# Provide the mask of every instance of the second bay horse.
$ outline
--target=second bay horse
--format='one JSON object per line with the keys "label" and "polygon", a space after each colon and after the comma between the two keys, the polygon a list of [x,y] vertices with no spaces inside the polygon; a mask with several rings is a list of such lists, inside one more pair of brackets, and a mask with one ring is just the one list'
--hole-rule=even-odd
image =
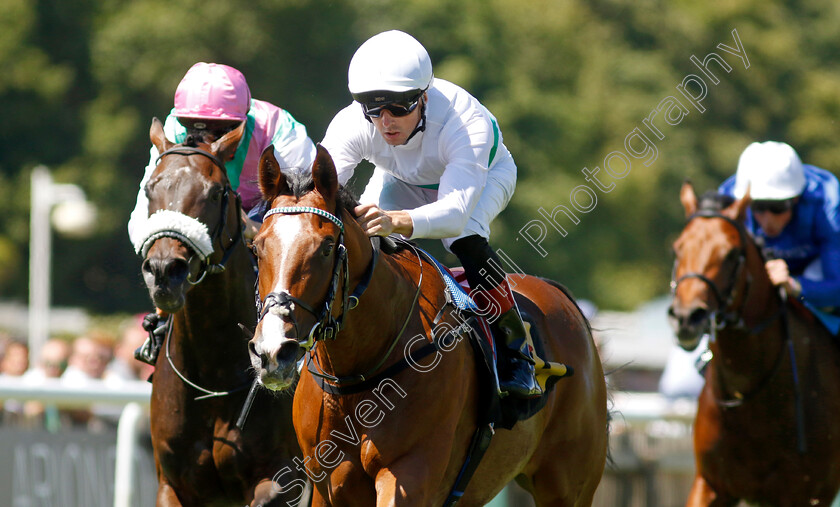
{"label": "second bay horse", "polygon": [[[303,492],[304,477],[295,467],[292,459],[300,454],[292,425],[290,396],[278,397],[263,393],[257,396],[243,431],[236,426],[251,384],[250,365],[246,346],[248,338],[239,327],[239,323],[252,330],[256,323],[253,294],[256,277],[249,252],[242,237],[243,227],[239,198],[230,185],[223,163],[235,151],[243,132],[242,126],[210,144],[195,138],[177,146],[166,139],[161,123],[155,118],[150,131],[151,140],[161,155],[146,187],[150,216],[145,226],[142,272],[154,306],[171,314],[168,332],[156,361],[151,398],[151,433],[159,485],[157,500],[158,506],[286,506]],[[279,484],[300,486],[283,492]]]}
{"label": "second bay horse", "polygon": [[[259,290],[264,315],[250,344],[252,359],[262,384],[273,390],[287,389],[299,378],[295,393],[294,420],[307,474],[316,486],[312,506],[441,506],[454,486],[475,430],[481,389],[474,352],[464,339],[404,368],[395,368],[410,352],[426,344],[448,322],[450,330],[457,327],[451,306],[446,305],[444,282],[431,264],[409,246],[394,253],[378,253],[353,216],[355,201],[338,183],[335,167],[327,151],[320,146],[310,174],[283,174],[271,152],[264,152],[259,172],[262,195],[273,204],[253,244],[260,263]],[[536,319],[536,332],[544,339],[547,358],[573,366],[575,374],[557,383],[542,411],[508,429],[498,429],[458,505],[475,506],[489,502],[509,481],[514,479],[534,496],[538,506],[590,506],[604,469],[608,437],[606,387],[601,363],[588,323],[571,298],[556,285],[535,277],[509,275],[521,309]],[[299,377],[297,363],[302,357],[305,363]]]}
{"label": "second bay horse", "polygon": [[705,385],[699,397],[694,429],[696,476],[686,506],[735,506],[740,501],[782,507],[830,505],[840,485],[840,350],[833,336],[799,304],[782,299],[767,275],[762,251],[744,226],[743,219],[750,202],[749,197],[727,203],[721,195],[699,204],[693,187],[687,182],[680,192],[688,222],[674,245],[676,260],[672,285],[675,295],[669,312],[677,331],[679,344],[688,351],[697,347],[703,333],[709,332],[709,347],[714,356],[705,371]]}

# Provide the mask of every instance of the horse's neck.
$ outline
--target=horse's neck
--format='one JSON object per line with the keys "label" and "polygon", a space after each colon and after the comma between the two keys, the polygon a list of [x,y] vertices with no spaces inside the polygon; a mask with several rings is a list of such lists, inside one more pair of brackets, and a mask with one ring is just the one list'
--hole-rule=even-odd
{"label": "horse's neck", "polygon": [[[236,252],[232,255],[224,272],[217,274],[209,274],[187,294],[183,309],[174,316],[173,337],[177,337],[170,346],[174,349],[179,349],[188,357],[197,359],[196,363],[213,362],[215,368],[224,369],[220,366],[230,366],[238,369],[248,362],[247,347],[243,332],[237,325],[241,323],[250,329],[254,328],[256,314],[253,292],[254,280],[253,271],[247,258],[247,249],[240,252]],[[186,366],[193,361],[186,360]]]}
{"label": "horse's neck", "polygon": [[743,393],[755,388],[756,381],[760,381],[776,367],[780,354],[784,353],[784,343],[787,338],[786,320],[782,318],[783,304],[777,296],[778,290],[771,282],[761,259],[757,251],[749,253],[747,269],[750,280],[741,306],[742,310],[740,326],[728,326],[719,332],[716,347],[721,360],[716,363],[728,391],[736,390]]}
{"label": "horse's neck", "polygon": [[[356,375],[366,373],[383,359],[389,348],[402,330],[405,321],[418,311],[420,302],[412,309],[412,305],[417,289],[417,279],[411,270],[411,253],[403,262],[393,256],[381,255],[373,277],[358,307],[347,314],[344,327],[335,340],[321,342],[316,348],[316,354],[322,366],[328,373],[338,376]],[[395,357],[403,355],[401,345],[397,344],[385,364],[390,364]],[[426,266],[426,276],[433,271]],[[404,335],[399,340],[404,340],[412,337]]]}

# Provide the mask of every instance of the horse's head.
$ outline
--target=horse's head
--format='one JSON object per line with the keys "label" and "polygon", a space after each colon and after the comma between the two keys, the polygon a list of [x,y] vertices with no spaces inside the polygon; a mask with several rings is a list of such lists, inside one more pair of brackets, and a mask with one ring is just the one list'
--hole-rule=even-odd
{"label": "horse's head", "polygon": [[746,253],[748,237],[742,221],[750,200],[748,195],[741,199],[733,201],[717,194],[706,196],[699,202],[692,185],[686,181],[681,190],[680,196],[688,222],[673,246],[676,257],[672,279],[673,301],[668,311],[670,321],[676,332],[679,345],[688,351],[696,348],[703,334],[715,324],[713,316],[724,316],[732,310],[736,300],[744,291]]}
{"label": "horse's head", "polygon": [[347,293],[349,272],[348,250],[358,252],[363,234],[353,218],[352,212],[355,202],[345,190],[339,187],[335,166],[326,150],[319,145],[311,173],[283,173],[274,157],[273,150],[266,150],[260,159],[259,182],[263,198],[272,204],[254,241],[254,250],[259,262],[260,321],[249,345],[252,363],[263,385],[273,390],[285,389],[294,382],[297,373],[296,362],[317,340],[334,338],[348,308]]}
{"label": "horse's head", "polygon": [[188,289],[207,273],[219,270],[216,257],[223,257],[224,244],[231,245],[238,241],[240,233],[238,197],[230,185],[222,162],[233,155],[243,134],[244,124],[210,144],[203,140],[189,139],[186,144],[176,145],[166,139],[161,123],[155,117],[150,130],[150,139],[160,154],[157,165],[146,184],[145,191],[149,201],[149,217],[142,232],[143,244],[134,246],[144,258],[142,265],[143,277],[155,306],[168,312],[176,312],[183,306]]}

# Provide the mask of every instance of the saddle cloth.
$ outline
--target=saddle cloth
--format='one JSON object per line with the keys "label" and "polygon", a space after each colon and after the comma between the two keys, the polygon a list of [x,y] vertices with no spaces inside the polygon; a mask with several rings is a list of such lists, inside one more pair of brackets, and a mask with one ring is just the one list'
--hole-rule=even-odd
{"label": "saddle cloth", "polygon": [[552,391],[555,383],[561,378],[573,374],[573,369],[563,364],[544,361],[545,353],[543,341],[537,332],[533,320],[526,312],[520,312],[535,349],[534,354],[537,381],[543,389],[543,395],[533,399],[521,399],[510,396],[500,397],[496,365],[496,352],[491,330],[486,319],[477,314],[479,308],[469,293],[469,286],[462,268],[450,269],[422,249],[418,249],[436,266],[444,281],[452,303],[461,311],[470,316],[469,322],[473,330],[470,340],[477,357],[483,385],[487,385],[488,389],[482,389],[488,413],[483,416],[493,422],[495,427],[509,429],[518,421],[528,419],[545,406],[548,394]]}

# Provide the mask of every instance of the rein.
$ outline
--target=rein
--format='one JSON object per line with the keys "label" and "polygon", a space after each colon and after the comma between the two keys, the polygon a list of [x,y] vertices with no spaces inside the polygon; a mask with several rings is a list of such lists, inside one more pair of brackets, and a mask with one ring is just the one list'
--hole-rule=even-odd
{"label": "rein", "polygon": [[[412,243],[399,241],[411,247],[417,257],[420,268],[420,274],[413,299],[400,330],[392,340],[387,350],[378,361],[376,365],[369,369],[366,373],[341,377],[327,374],[320,366],[316,364],[311,353],[307,356],[308,371],[314,376],[323,390],[332,394],[342,395],[362,392],[381,379],[393,376],[410,366],[408,358],[404,357],[401,361],[397,362],[378,374],[375,374],[384,364],[398,343],[409,323],[412,316],[421,292],[423,276],[423,264],[420,255]],[[409,355],[415,364],[440,348],[439,340],[428,343]],[[327,379],[335,385],[327,384]],[[318,372],[312,369],[317,368]]]}
{"label": "rein", "polygon": [[226,396],[242,390],[251,385],[252,381],[248,380],[241,385],[233,389],[226,391],[212,391],[202,387],[189,380],[186,376],[181,373],[175,365],[170,355],[170,350],[171,334],[173,327],[173,313],[168,316],[167,331],[165,339],[165,356],[171,368],[182,381],[189,386],[205,394],[193,399],[197,401],[209,398]]}

